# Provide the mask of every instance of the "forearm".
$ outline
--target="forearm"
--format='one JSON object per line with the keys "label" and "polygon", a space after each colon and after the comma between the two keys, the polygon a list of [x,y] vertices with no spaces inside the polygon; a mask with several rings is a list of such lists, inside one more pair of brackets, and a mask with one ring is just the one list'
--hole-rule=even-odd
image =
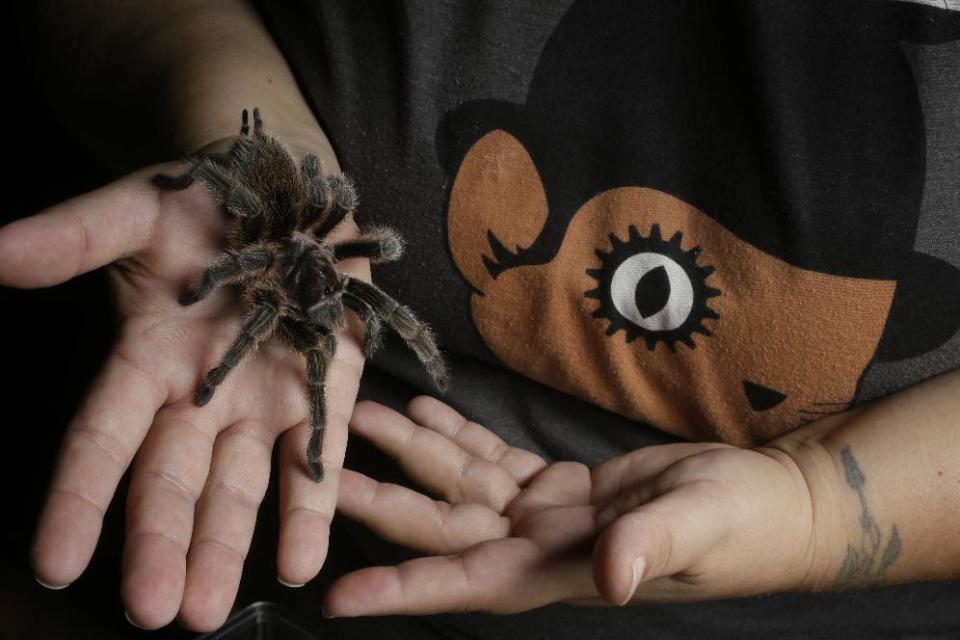
{"label": "forearm", "polygon": [[274,133],[300,151],[321,150],[328,171],[338,169],[327,141],[300,92],[285,60],[249,2],[242,0],[170,0],[142,2],[111,1],[83,2],[49,0],[26,12],[26,45],[36,64],[39,78],[65,121],[103,161],[119,171],[184,155],[210,143],[237,134],[240,110],[259,105]]}
{"label": "forearm", "polygon": [[815,563],[803,587],[818,590],[853,588],[876,585],[960,579],[960,544],[956,535],[960,528],[960,370],[934,378],[869,405],[810,424],[765,446],[787,453],[800,469],[811,491],[816,537],[814,553]]}

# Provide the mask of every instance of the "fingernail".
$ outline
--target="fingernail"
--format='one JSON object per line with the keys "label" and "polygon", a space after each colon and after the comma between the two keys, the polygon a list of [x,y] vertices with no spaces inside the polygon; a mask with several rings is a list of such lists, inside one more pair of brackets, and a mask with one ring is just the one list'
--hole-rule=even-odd
{"label": "fingernail", "polygon": [[303,587],[306,583],[293,583],[287,582],[278,576],[277,577],[277,581],[282,585],[289,588],[298,588]]}
{"label": "fingernail", "polygon": [[645,558],[642,556],[633,562],[632,570],[633,574],[631,587],[627,598],[619,604],[623,606],[627,604],[631,601],[642,578],[645,565]]}
{"label": "fingernail", "polygon": [[72,583],[68,583],[60,585],[56,585],[47,583],[43,581],[38,577],[34,576],[37,583],[47,589],[52,590],[61,590],[69,586]]}
{"label": "fingernail", "polygon": [[321,612],[323,617],[329,619],[337,617],[335,616],[330,614],[324,606],[321,607]]}
{"label": "fingernail", "polygon": [[124,615],[128,623],[136,628],[143,630],[151,630],[142,626],[137,623],[132,619],[127,611],[124,611]]}

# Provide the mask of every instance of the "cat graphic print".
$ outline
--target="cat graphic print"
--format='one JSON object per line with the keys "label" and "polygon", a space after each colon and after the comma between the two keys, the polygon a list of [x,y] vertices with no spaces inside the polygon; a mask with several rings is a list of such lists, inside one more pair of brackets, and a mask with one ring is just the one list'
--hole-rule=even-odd
{"label": "cat graphic print", "polygon": [[[950,264],[912,251],[923,184],[923,120],[899,43],[960,40],[960,19],[945,10],[933,24],[903,19],[904,12],[929,10],[906,3],[863,2],[858,11],[837,11],[824,2],[774,4],[796,14],[793,31],[769,33],[776,70],[745,68],[749,51],[726,46],[711,25],[743,21],[764,3],[649,2],[648,3],[578,2],[561,21],[542,54],[525,105],[483,100],[464,104],[447,115],[438,132],[438,149],[450,176],[446,234],[453,262],[474,291],[470,301],[472,320],[486,345],[506,366],[550,386],[683,437],[753,446],[855,404],[861,376],[874,359],[906,359],[936,348],[960,329],[960,271]],[[678,32],[703,33],[696,50],[715,37],[718,55],[710,60],[695,56]],[[807,50],[790,65],[808,35],[810,20],[817,24],[822,68]],[[781,101],[783,122],[771,122],[761,106]],[[889,62],[899,75],[882,66],[874,73],[860,56]],[[878,140],[878,126],[893,132]]]}

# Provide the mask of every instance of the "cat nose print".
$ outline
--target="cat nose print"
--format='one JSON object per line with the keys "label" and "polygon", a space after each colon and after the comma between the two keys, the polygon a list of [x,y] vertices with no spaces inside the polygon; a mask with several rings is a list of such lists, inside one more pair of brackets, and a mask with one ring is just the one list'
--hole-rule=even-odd
{"label": "cat nose print", "polygon": [[743,384],[745,394],[750,405],[753,410],[758,412],[771,409],[779,405],[786,399],[786,395],[773,389],[744,379]]}

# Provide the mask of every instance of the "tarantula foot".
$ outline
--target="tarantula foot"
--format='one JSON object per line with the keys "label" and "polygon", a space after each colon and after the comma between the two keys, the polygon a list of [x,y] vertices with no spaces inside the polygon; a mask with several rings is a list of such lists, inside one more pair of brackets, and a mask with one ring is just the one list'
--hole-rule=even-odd
{"label": "tarantula foot", "polygon": [[151,181],[157,186],[164,189],[173,190],[181,190],[190,186],[194,180],[188,173],[181,176],[170,176],[158,173],[153,175]]}
{"label": "tarantula foot", "polygon": [[201,407],[207,404],[213,396],[215,389],[214,385],[204,384],[200,388],[196,393],[194,399],[195,406]]}
{"label": "tarantula foot", "polygon": [[372,339],[369,336],[364,339],[362,346],[365,360],[371,360],[375,354],[383,347],[383,340],[378,337]]}
{"label": "tarantula foot", "polygon": [[322,445],[322,430],[314,430],[311,434],[307,447],[307,464],[309,475],[314,482],[320,482],[324,476],[324,469],[320,454]]}
{"label": "tarantula foot", "polygon": [[179,303],[183,306],[189,306],[201,300],[202,298],[197,291],[190,290],[184,292],[180,295],[178,299]]}
{"label": "tarantula foot", "polygon": [[341,174],[339,175],[332,175],[328,177],[328,184],[333,193],[333,197],[338,206],[349,214],[355,210],[358,204],[358,197],[352,181],[348,176]]}
{"label": "tarantula foot", "polygon": [[318,483],[322,481],[324,476],[324,468],[321,461],[308,461],[308,472],[312,480]]}
{"label": "tarantula foot", "polygon": [[429,373],[439,391],[444,392],[448,389],[449,383],[449,373],[445,362],[439,354],[423,364]]}
{"label": "tarantula foot", "polygon": [[374,262],[390,262],[399,259],[403,253],[404,249],[404,244],[402,238],[392,229],[386,227],[382,227],[371,230],[366,235],[377,243],[377,255]]}

